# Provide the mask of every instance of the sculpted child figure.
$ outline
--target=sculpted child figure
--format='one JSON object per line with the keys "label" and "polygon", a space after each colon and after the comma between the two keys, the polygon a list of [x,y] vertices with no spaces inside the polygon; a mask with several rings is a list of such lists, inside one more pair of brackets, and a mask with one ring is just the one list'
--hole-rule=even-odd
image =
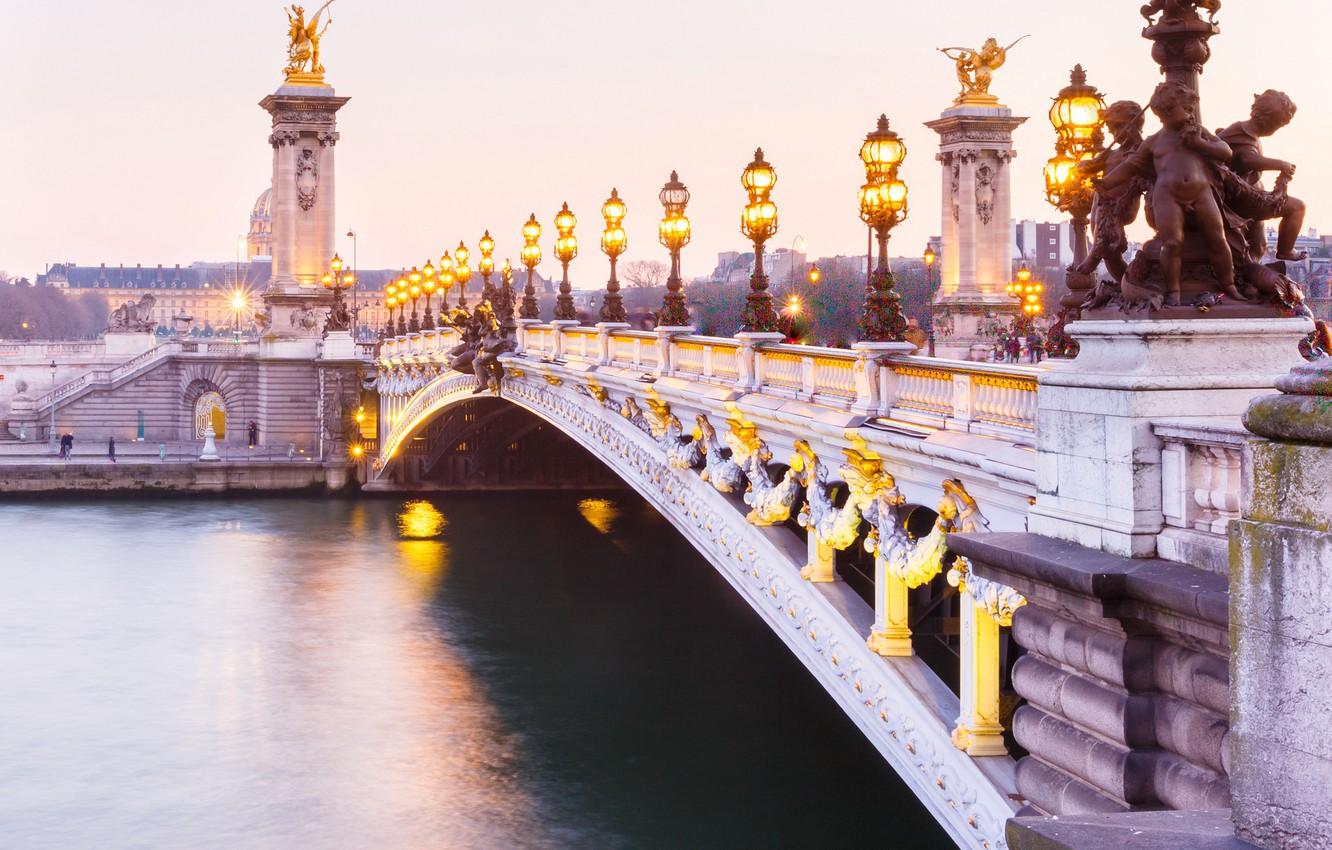
{"label": "sculpted child figure", "polygon": [[1230,168],[1247,183],[1260,189],[1262,172],[1275,171],[1279,173],[1276,193],[1246,193],[1227,202],[1234,211],[1251,220],[1246,233],[1251,261],[1260,263],[1266,254],[1267,244],[1263,219],[1280,218],[1275,259],[1297,261],[1305,259],[1307,253],[1295,250],[1294,246],[1303,226],[1305,207],[1304,202],[1284,195],[1284,185],[1295,173],[1295,165],[1289,162],[1264,156],[1260,141],[1290,123],[1297,107],[1285,93],[1270,89],[1255,96],[1248,121],[1237,122],[1218,132],[1218,137],[1232,148]]}
{"label": "sculpted child figure", "polygon": [[1224,220],[1214,192],[1213,173],[1208,162],[1227,163],[1233,154],[1227,144],[1204,130],[1194,119],[1195,92],[1181,83],[1167,80],[1157,86],[1148,105],[1164,125],[1162,129],[1148,137],[1129,158],[1103,179],[1101,189],[1112,190],[1124,186],[1135,176],[1154,177],[1149,198],[1160,247],[1160,270],[1164,285],[1166,306],[1178,306],[1180,302],[1181,251],[1186,217],[1191,214],[1199,232],[1206,241],[1209,262],[1218,281],[1220,291],[1232,299],[1244,300],[1235,287],[1233,258],[1225,237]]}
{"label": "sculpted child figure", "polygon": [[[1103,259],[1107,270],[1117,284],[1121,281],[1127,268],[1123,255],[1129,246],[1124,228],[1136,218],[1139,207],[1139,199],[1147,184],[1145,180],[1135,178],[1127,185],[1111,191],[1099,184],[1094,195],[1091,214],[1093,227],[1094,243],[1086,259],[1073,270],[1080,274],[1092,273]],[[1116,144],[1091,159],[1078,164],[1076,171],[1082,176],[1110,173],[1132,156],[1143,141],[1144,110],[1138,103],[1131,101],[1117,101],[1101,111],[1101,119]]]}

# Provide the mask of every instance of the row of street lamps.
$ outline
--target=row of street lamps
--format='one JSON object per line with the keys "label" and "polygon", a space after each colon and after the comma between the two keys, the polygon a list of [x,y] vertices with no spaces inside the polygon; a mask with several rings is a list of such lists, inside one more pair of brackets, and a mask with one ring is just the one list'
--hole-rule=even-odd
{"label": "row of street lamps", "polygon": [[[887,247],[892,229],[908,218],[907,187],[898,174],[907,152],[905,143],[890,127],[886,115],[881,115],[876,128],[866,135],[859,152],[867,177],[858,194],[860,216],[877,237],[878,261],[868,280],[859,328],[861,341],[902,340],[908,327],[889,265]],[[1086,226],[1091,202],[1092,178],[1077,167],[1103,149],[1100,111],[1105,105],[1078,65],[1049,112],[1056,134],[1056,154],[1045,167],[1047,198],[1073,218],[1076,264],[1086,256]],[[755,333],[779,332],[779,317],[774,309],[764,262],[764,245],[778,230],[778,209],[771,195],[777,181],[776,171],[759,148],[740,176],[748,201],[741,214],[740,230],[754,245],[754,263],[740,331]],[[421,271],[414,267],[384,289],[389,318],[383,333],[397,335],[435,328],[430,301],[434,292],[441,291],[441,316],[448,306],[448,294],[456,281],[459,288],[458,306],[466,307],[466,287],[471,275],[468,248],[461,242],[452,257],[445,251],[437,270],[429,260]],[[665,212],[659,224],[659,240],[672,257],[665,296],[657,317],[658,326],[681,327],[690,325],[680,271],[680,252],[690,241],[690,223],[685,211],[690,195],[674,170],[658,195]],[[623,223],[628,207],[614,188],[600,210],[605,223],[599,246],[610,261],[610,273],[599,317],[608,324],[627,322],[616,271],[617,260],[629,246]],[[553,318],[557,321],[577,321],[568,275],[568,265],[578,255],[577,218],[565,202],[553,221],[558,234],[553,251],[563,270]],[[521,319],[540,319],[532,275],[543,257],[539,241],[543,229],[533,213],[522,229],[521,262],[528,270],[518,314]],[[512,267],[507,259],[502,270],[503,289],[491,289],[493,240],[487,231],[479,244],[482,255],[478,268],[485,280],[484,299],[499,303],[498,318],[513,321]],[[352,275],[340,275],[340,261],[335,256],[334,269],[324,280],[336,298],[356,281]],[[1010,293],[1019,295],[1027,317],[1033,304],[1039,308],[1039,294],[1021,281],[1009,286]],[[923,256],[932,283],[936,254],[929,245]],[[1082,296],[1078,291],[1064,301],[1064,317]],[[424,321],[418,319],[417,300],[426,298]],[[410,319],[406,318],[406,303],[413,304]],[[395,325],[392,310],[399,310]],[[1079,284],[1070,278],[1070,289]]]}

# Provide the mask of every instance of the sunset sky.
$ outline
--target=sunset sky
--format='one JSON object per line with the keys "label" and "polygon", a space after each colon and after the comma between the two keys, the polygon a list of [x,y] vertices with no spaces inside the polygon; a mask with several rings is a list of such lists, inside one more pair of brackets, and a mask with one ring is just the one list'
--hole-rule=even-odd
{"label": "sunset sky", "polygon": [[[1028,122],[1015,133],[1014,217],[1052,220],[1057,213],[1045,202],[1040,170],[1054,148],[1046,110],[1077,61],[1107,98],[1145,101],[1159,79],[1135,0],[945,0],[935,3],[795,2],[551,3],[442,4],[420,0],[336,0],[323,51],[329,82],[351,102],[340,112],[337,175],[338,233],[357,230],[361,268],[416,265],[490,229],[500,257],[517,258],[520,226],[533,211],[543,223],[544,272],[552,273],[553,216],[565,200],[579,217],[580,255],[570,270],[577,286],[594,287],[606,278],[599,207],[615,186],[628,205],[629,259],[666,258],[656,239],[660,188],[674,168],[692,192],[693,243],[683,253],[686,276],[708,274],[719,251],[747,249],[737,225],[745,199],[738,177],[760,144],[776,170],[780,229],[768,249],[789,247],[802,236],[812,256],[864,253],[866,232],[857,215],[856,191],[865,177],[857,155],[862,138],[884,111],[909,148],[902,175],[910,189],[910,218],[893,233],[892,253],[916,256],[940,226],[938,137],[921,123],[937,117],[959,91],[952,64],[936,47],[977,46],[991,34],[1005,44],[1029,32],[995,76],[991,91]],[[270,0],[201,4],[143,0],[116,2],[13,3],[5,16],[0,86],[5,122],[0,160],[0,270],[32,277],[53,262],[167,264],[231,260],[271,169],[270,118],[256,103],[282,84],[287,20],[281,4]],[[1332,134],[1322,43],[1332,31],[1332,6],[1321,0],[1226,0],[1202,83],[1202,121],[1212,129],[1245,117],[1254,91],[1284,89],[1301,108],[1292,125],[1267,142],[1267,153],[1300,166],[1290,190],[1310,204],[1307,226],[1332,228],[1332,161],[1323,151]],[[340,239],[340,251],[350,261],[351,240]]]}

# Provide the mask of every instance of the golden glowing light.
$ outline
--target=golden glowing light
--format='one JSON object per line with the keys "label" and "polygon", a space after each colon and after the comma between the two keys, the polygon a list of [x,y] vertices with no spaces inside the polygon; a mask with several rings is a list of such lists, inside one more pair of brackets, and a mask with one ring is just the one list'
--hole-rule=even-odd
{"label": "golden glowing light", "polygon": [[614,501],[607,499],[585,499],[578,503],[578,510],[585,520],[600,532],[604,534],[611,534],[615,522],[620,516],[621,510]]}
{"label": "golden glowing light", "polygon": [[447,524],[445,517],[428,501],[418,500],[405,503],[403,510],[398,515],[399,535],[411,539],[430,539],[439,536]]}
{"label": "golden glowing light", "polygon": [[362,459],[364,452],[363,446],[359,445],[353,445],[350,449],[350,455],[355,460]]}

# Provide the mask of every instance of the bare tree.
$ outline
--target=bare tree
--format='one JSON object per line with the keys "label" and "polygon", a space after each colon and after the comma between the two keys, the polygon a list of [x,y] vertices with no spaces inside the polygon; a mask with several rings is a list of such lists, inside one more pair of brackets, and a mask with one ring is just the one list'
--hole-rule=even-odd
{"label": "bare tree", "polygon": [[646,289],[665,285],[669,267],[664,262],[653,260],[632,260],[625,263],[619,267],[619,277],[623,278],[629,287],[640,289]]}

